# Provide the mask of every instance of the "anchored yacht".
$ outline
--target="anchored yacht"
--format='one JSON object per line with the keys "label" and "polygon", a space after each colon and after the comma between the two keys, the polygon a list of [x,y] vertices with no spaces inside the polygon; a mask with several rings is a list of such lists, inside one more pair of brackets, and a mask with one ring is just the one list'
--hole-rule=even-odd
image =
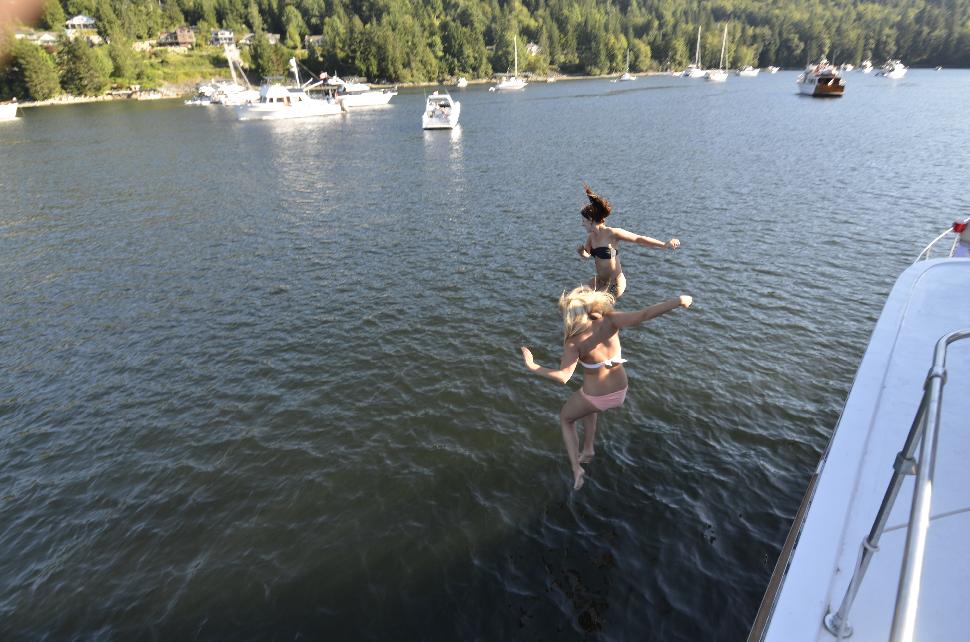
{"label": "anchored yacht", "polygon": [[326,84],[336,88],[335,100],[345,109],[364,107],[381,106],[389,104],[390,100],[398,93],[396,89],[373,89],[369,84],[345,81],[336,76],[332,76],[326,80]]}
{"label": "anchored yacht", "polygon": [[340,114],[342,110],[340,104],[329,95],[324,98],[312,98],[308,91],[319,86],[325,81],[311,81],[301,84],[295,58],[290,58],[290,68],[297,86],[285,86],[278,82],[266,82],[260,87],[259,102],[237,107],[237,118],[241,120],[270,120],[300,118]]}
{"label": "anchored yacht", "polygon": [[970,526],[970,394],[970,295],[970,223],[959,219],[924,250],[893,286],[872,334],[836,428],[810,483],[775,567],[748,642],[830,641],[835,640],[949,641],[966,640],[970,631],[970,561],[965,545]]}
{"label": "anchored yacht", "polygon": [[460,114],[461,102],[453,100],[447,92],[443,93],[436,91],[427,97],[425,109],[422,116],[422,126],[424,130],[435,129],[452,129],[457,125]]}
{"label": "anchored yacht", "polygon": [[838,97],[843,95],[845,90],[845,81],[839,69],[830,63],[823,57],[819,63],[808,66],[805,70],[796,80],[800,93],[816,97]]}

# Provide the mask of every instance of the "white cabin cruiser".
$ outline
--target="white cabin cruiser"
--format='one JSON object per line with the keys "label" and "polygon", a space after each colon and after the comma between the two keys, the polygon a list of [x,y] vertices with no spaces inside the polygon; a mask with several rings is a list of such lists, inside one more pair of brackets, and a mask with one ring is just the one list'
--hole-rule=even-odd
{"label": "white cabin cruiser", "polygon": [[422,126],[424,130],[437,129],[452,129],[457,125],[460,114],[461,102],[453,100],[449,94],[436,91],[427,97],[426,105],[422,117]]}
{"label": "white cabin cruiser", "polygon": [[17,118],[17,114],[18,104],[15,98],[11,101],[7,102],[0,102],[0,121],[13,120]]}
{"label": "white cabin cruiser", "polygon": [[806,67],[805,71],[796,78],[800,93],[816,97],[838,97],[843,95],[845,90],[845,81],[839,69],[830,63],[823,57],[819,63]]}
{"label": "white cabin cruiser", "polygon": [[773,74],[777,73],[780,69],[780,67],[774,66],[769,66],[765,69],[767,69],[768,73]]}
{"label": "white cabin cruiser", "polygon": [[904,77],[908,69],[901,61],[891,59],[886,62],[877,74],[879,76],[883,76],[890,79],[899,79]]}
{"label": "white cabin cruiser", "polygon": [[468,85],[468,79],[463,76],[458,78],[456,83],[456,87],[461,88],[466,88]]}
{"label": "white cabin cruiser", "polygon": [[873,66],[870,60],[866,58],[861,64],[857,71],[867,74],[872,72]]}
{"label": "white cabin cruiser", "polygon": [[236,117],[240,120],[265,120],[288,119],[341,114],[342,109],[339,103],[329,95],[324,98],[312,98],[307,91],[321,85],[324,81],[309,81],[301,85],[295,59],[290,58],[290,67],[296,82],[296,86],[285,86],[277,82],[265,82],[260,89],[258,102],[238,107]]}
{"label": "white cabin cruiser", "polygon": [[[842,639],[904,642],[967,640],[970,627],[970,559],[964,551],[970,524],[970,430],[970,331],[970,226],[970,219],[957,221],[922,252],[916,262],[902,273],[890,293],[870,339],[841,416],[807,490],[775,568],[748,642],[830,641]],[[950,233],[956,236],[944,258],[929,258]]]}
{"label": "white cabin cruiser", "polygon": [[394,96],[398,93],[396,89],[372,89],[370,84],[344,81],[335,75],[326,80],[327,85],[336,88],[335,99],[344,109],[387,105]]}
{"label": "white cabin cruiser", "polygon": [[755,68],[749,65],[737,70],[736,75],[740,77],[757,77],[761,69]]}

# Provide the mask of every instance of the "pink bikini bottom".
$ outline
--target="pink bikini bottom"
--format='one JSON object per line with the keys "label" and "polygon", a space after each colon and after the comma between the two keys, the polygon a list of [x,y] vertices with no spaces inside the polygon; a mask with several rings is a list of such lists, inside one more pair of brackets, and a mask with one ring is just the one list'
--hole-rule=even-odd
{"label": "pink bikini bottom", "polygon": [[625,387],[621,390],[604,395],[596,396],[587,395],[581,388],[579,391],[582,397],[586,400],[598,410],[603,411],[612,408],[618,407],[623,404],[628,388]]}

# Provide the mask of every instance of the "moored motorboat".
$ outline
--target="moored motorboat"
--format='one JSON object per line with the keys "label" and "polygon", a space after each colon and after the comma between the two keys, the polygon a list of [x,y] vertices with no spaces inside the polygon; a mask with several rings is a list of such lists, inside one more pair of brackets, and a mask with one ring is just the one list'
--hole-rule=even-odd
{"label": "moored motorboat", "polygon": [[[965,640],[970,629],[970,571],[964,546],[970,525],[970,469],[966,465],[970,434],[966,429],[970,409],[970,361],[970,297],[965,295],[970,278],[970,229],[968,219],[958,221],[920,254],[916,262],[902,273],[889,294],[871,336],[836,428],[808,487],[776,565],[748,641],[767,642],[854,640]],[[942,247],[942,258],[929,258]]]}
{"label": "moored motorboat", "polygon": [[325,98],[312,98],[308,91],[318,87],[325,81],[310,81],[301,85],[295,58],[290,58],[290,68],[297,86],[285,86],[278,82],[266,82],[260,88],[258,102],[237,107],[237,119],[242,120],[268,120],[287,119],[334,115],[341,113],[342,109],[329,93]]}
{"label": "moored motorboat", "polygon": [[800,93],[816,97],[838,97],[843,95],[845,88],[845,81],[841,74],[840,70],[823,58],[818,63],[807,67],[803,73],[799,75],[796,81],[798,85]]}
{"label": "moored motorboat", "polygon": [[862,62],[860,66],[857,70],[863,73],[867,74],[871,72],[873,68],[873,66],[870,60],[867,59]]}
{"label": "moored motorboat", "polygon": [[736,75],[740,77],[756,77],[759,73],[760,69],[753,67],[749,65],[736,71]]}
{"label": "moored motorboat", "polygon": [[17,118],[17,114],[18,104],[15,98],[10,101],[4,102],[0,102],[0,121],[13,120]]}
{"label": "moored motorboat", "polygon": [[461,88],[466,88],[468,85],[468,80],[463,76],[458,78],[456,83],[456,87]]}
{"label": "moored motorboat", "polygon": [[908,69],[900,60],[891,59],[886,61],[877,75],[885,77],[889,79],[899,79],[904,77]]}
{"label": "moored motorboat", "polygon": [[437,129],[452,129],[457,125],[460,114],[461,105],[460,101],[454,101],[448,93],[435,91],[427,97],[425,108],[422,117],[422,128],[426,130]]}
{"label": "moored motorboat", "polygon": [[765,69],[767,69],[768,73],[773,74],[777,73],[780,69],[780,67],[774,66],[769,66]]}
{"label": "moored motorboat", "polygon": [[331,76],[325,81],[328,86],[336,88],[334,99],[345,109],[364,107],[381,106],[389,104],[390,100],[398,93],[396,89],[374,89],[368,84],[349,81],[345,81],[336,76]]}

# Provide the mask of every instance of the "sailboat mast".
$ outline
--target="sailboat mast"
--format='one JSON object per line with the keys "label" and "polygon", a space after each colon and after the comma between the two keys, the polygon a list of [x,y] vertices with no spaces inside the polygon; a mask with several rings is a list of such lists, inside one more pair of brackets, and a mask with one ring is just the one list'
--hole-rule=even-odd
{"label": "sailboat mast", "polygon": [[695,50],[695,66],[700,68],[700,55],[699,50],[700,52],[701,32],[701,26],[699,25],[698,30],[697,42]]}
{"label": "sailboat mast", "polygon": [[727,26],[725,24],[722,40],[722,47],[720,60],[719,69],[724,69],[724,59],[726,42]]}

